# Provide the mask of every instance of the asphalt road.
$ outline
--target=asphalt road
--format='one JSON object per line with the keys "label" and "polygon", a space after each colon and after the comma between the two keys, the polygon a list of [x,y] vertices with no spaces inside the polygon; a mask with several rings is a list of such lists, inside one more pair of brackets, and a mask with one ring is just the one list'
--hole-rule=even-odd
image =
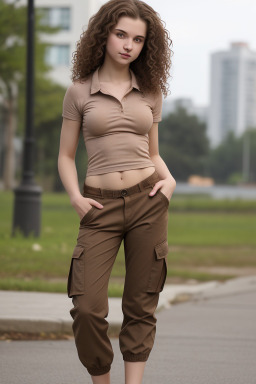
{"label": "asphalt road", "polygon": [[[156,340],[145,370],[143,384],[256,384],[256,290],[203,299],[173,306],[157,314],[158,319]],[[75,347],[74,340],[62,341],[0,341],[0,384],[87,384],[91,383],[90,377],[78,359]],[[111,384],[124,384],[124,372],[123,361],[119,349],[117,339],[111,339],[115,355],[111,373]]]}

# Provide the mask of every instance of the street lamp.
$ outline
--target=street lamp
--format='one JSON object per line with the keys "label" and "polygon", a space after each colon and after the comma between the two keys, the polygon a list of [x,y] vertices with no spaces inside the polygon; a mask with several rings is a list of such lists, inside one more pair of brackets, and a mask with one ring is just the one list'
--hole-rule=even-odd
{"label": "street lamp", "polygon": [[26,82],[26,127],[24,143],[22,180],[20,185],[14,190],[15,196],[13,224],[13,228],[12,235],[18,230],[26,236],[33,234],[38,237],[40,233],[41,211],[41,197],[42,189],[35,184],[33,168],[34,158],[34,145],[35,141],[33,136],[34,120],[34,17],[34,0],[28,0],[27,17],[27,59]]}

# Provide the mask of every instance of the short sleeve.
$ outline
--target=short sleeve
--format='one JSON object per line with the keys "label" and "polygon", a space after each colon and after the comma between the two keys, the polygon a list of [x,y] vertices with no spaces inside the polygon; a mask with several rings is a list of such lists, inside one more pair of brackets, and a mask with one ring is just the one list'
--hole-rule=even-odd
{"label": "short sleeve", "polygon": [[77,121],[81,121],[83,116],[82,115],[82,110],[78,92],[76,84],[73,83],[68,87],[63,100],[63,109],[62,116],[65,118]]}
{"label": "short sleeve", "polygon": [[154,105],[152,109],[153,117],[153,122],[160,122],[162,119],[162,103],[163,105],[162,93],[160,92],[154,96]]}

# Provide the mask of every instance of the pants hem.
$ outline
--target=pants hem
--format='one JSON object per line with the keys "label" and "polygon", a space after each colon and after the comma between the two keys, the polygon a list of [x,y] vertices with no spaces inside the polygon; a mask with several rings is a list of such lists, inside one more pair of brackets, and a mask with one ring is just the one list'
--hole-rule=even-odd
{"label": "pants hem", "polygon": [[123,360],[129,362],[144,362],[148,360],[149,354],[149,353],[144,354],[142,353],[138,354],[134,354],[129,352],[127,352],[123,354]]}
{"label": "pants hem", "polygon": [[107,366],[99,368],[87,368],[88,371],[90,375],[95,376],[97,376],[105,374],[109,372],[110,370],[110,365],[107,365]]}

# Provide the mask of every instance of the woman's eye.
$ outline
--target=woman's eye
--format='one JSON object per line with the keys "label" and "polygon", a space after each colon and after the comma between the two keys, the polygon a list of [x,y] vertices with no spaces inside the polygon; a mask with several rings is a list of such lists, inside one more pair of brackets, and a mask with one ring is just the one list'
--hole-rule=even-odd
{"label": "woman's eye", "polygon": [[123,33],[117,33],[117,36],[122,38],[124,35]]}

